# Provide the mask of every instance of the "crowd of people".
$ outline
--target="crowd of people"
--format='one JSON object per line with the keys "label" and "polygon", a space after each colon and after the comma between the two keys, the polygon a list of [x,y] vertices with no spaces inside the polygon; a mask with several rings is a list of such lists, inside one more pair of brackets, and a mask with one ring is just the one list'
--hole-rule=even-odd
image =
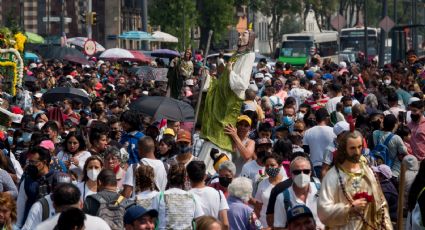
{"label": "crowd of people", "polygon": [[[171,60],[167,66],[161,58],[151,62],[150,66],[170,68],[168,82],[162,79],[149,81],[140,78],[131,70],[137,63],[117,65],[99,60],[91,67],[55,60],[27,64],[25,72],[36,79],[18,88],[16,96],[11,96],[1,86],[0,111],[1,115],[0,148],[0,228],[9,230],[84,229],[198,229],[202,230],[241,229],[393,229],[397,224],[406,223],[405,229],[423,229],[425,201],[425,149],[424,86],[425,67],[412,51],[405,62],[401,61],[378,68],[378,64],[359,53],[357,61],[336,63],[316,55],[302,68],[278,62],[273,67],[262,58],[254,68],[245,64],[253,60],[253,54],[241,49],[227,61],[222,55],[207,61],[207,66],[202,66],[203,54],[198,51],[194,56],[188,49],[182,58]],[[197,123],[171,120],[158,120],[129,109],[129,103],[146,96],[170,96],[186,102],[196,108],[197,103],[205,104]],[[54,103],[43,101],[43,94],[59,86],[85,89],[92,102],[86,105],[81,99],[70,97]],[[240,35],[239,47],[248,46],[251,34]],[[207,108],[231,106],[238,106],[221,112]],[[230,90],[225,95],[221,89],[230,83]],[[400,194],[404,205],[398,208]],[[213,120],[220,115],[224,120]],[[206,85],[200,82],[206,76]]]}

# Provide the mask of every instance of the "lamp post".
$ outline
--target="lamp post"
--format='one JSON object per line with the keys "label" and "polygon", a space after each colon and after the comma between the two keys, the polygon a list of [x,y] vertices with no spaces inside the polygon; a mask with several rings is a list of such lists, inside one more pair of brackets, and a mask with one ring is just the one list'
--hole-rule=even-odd
{"label": "lamp post", "polygon": [[364,51],[366,64],[368,61],[368,38],[367,21],[367,0],[364,0]]}

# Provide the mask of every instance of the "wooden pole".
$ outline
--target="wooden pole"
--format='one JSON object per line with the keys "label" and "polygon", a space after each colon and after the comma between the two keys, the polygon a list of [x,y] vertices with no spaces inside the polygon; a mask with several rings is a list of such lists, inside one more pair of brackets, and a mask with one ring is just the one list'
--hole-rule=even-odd
{"label": "wooden pole", "polygon": [[[194,122],[194,126],[192,130],[192,136],[195,132],[195,129],[199,114],[200,107],[201,103],[202,97],[203,92],[202,91],[204,87],[206,81],[206,77],[208,76],[205,76],[206,70],[204,69],[200,77],[200,86],[199,90],[198,99],[196,107],[195,117]],[[203,67],[205,67],[206,66],[207,58],[210,47],[211,39],[213,32],[214,31],[210,30],[209,33],[208,39],[203,62]]]}
{"label": "wooden pole", "polygon": [[398,230],[402,230],[404,226],[403,225],[403,215],[404,199],[404,195],[405,177],[406,167],[406,163],[404,160],[401,162],[401,166],[399,178],[399,185],[398,189],[399,191],[398,198],[397,217],[397,222],[396,229]]}

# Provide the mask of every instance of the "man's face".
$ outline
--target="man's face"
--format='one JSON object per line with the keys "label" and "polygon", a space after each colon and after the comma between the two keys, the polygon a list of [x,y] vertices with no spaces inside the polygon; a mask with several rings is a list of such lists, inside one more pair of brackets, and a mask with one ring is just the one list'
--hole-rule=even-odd
{"label": "man's face", "polygon": [[173,130],[176,135],[179,131],[180,129],[180,122],[174,122],[171,127],[168,128],[174,129]]}
{"label": "man's face", "polygon": [[127,225],[125,226],[126,230],[154,230],[155,228],[155,218],[148,215],[145,215],[134,221],[132,225]]}
{"label": "man's face", "polygon": [[295,110],[292,108],[285,108],[283,111],[283,116],[288,116],[294,118],[295,116]]}
{"label": "man's face", "polygon": [[54,141],[57,136],[57,132],[56,132],[50,128],[47,128],[44,130],[44,134],[48,135],[50,140]]}
{"label": "man's face", "polygon": [[316,229],[316,225],[314,219],[311,217],[307,216],[305,217],[301,217],[291,222],[288,226],[288,230],[314,230]]}
{"label": "man's face", "polygon": [[352,107],[352,101],[350,100],[346,101],[345,100],[343,104],[344,106],[345,107]]}
{"label": "man's face", "polygon": [[323,90],[322,86],[317,86],[315,87],[314,87],[312,91],[313,91],[313,95],[315,99],[317,99],[321,98],[323,94]]}
{"label": "man's face", "polygon": [[45,164],[45,162],[41,161],[38,153],[31,153],[27,155],[27,165],[31,165],[35,166],[38,170],[38,172],[41,172]]}
{"label": "man's face", "polygon": [[258,137],[261,138],[270,138],[271,136],[271,132],[265,131],[261,131],[258,133]]}
{"label": "man's face", "polygon": [[240,32],[239,35],[238,43],[238,47],[247,46],[249,41],[249,31],[247,30],[243,31],[245,32]]}
{"label": "man's face", "polygon": [[362,154],[363,144],[361,136],[356,138],[348,138],[347,143],[346,152],[347,150],[347,160],[353,163],[358,163],[360,162],[360,158]]}
{"label": "man's face", "polygon": [[305,160],[298,160],[294,162],[294,165],[292,169],[291,177],[294,179],[295,177],[296,176],[300,174],[300,173],[307,174],[311,176],[311,166],[309,162]]}
{"label": "man's face", "polygon": [[256,151],[257,153],[262,152],[271,152],[272,150],[272,146],[268,144],[260,144],[262,145],[257,145],[256,147]]}

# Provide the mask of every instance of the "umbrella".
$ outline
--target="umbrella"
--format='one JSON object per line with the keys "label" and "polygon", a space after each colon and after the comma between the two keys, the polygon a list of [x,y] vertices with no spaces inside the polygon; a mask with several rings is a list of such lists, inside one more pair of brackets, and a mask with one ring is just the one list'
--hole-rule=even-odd
{"label": "umbrella", "polygon": [[118,36],[119,39],[130,40],[140,40],[138,41],[147,40],[155,40],[155,38],[149,33],[142,31],[128,31]]}
{"label": "umbrella", "polygon": [[163,119],[167,119],[177,121],[194,121],[194,110],[192,106],[187,103],[171,98],[167,97],[155,96],[143,96],[138,99],[130,104],[129,107],[131,109],[152,117],[157,120]]}
{"label": "umbrella", "polygon": [[137,67],[137,68],[134,73],[141,79],[147,80],[162,81],[167,81],[167,79],[166,77],[168,72],[168,68],[156,68],[149,66],[140,66],[142,67]]}
{"label": "umbrella", "polygon": [[[68,38],[67,41],[68,44],[77,46],[83,48],[85,43],[88,39],[87,37],[74,37],[72,38]],[[99,52],[105,51],[105,49],[102,45],[97,42],[95,42],[96,46],[96,51]]]}
{"label": "umbrella", "polygon": [[151,54],[152,57],[169,58],[179,57],[180,56],[179,52],[175,51],[176,50],[162,49],[158,49],[154,51]]}
{"label": "umbrella", "polygon": [[25,34],[27,37],[27,41],[28,43],[39,44],[43,44],[45,41],[43,37],[35,33],[29,32],[25,32]]}
{"label": "umbrella", "polygon": [[42,97],[45,102],[49,103],[53,103],[58,101],[62,101],[67,98],[72,99],[76,99],[76,98],[80,99],[83,103],[84,105],[88,105],[90,104],[90,100],[89,96],[86,91],[76,88],[61,87],[57,87],[50,90],[45,93],[44,93]]}
{"label": "umbrella", "polygon": [[154,31],[152,35],[155,39],[157,41],[161,42],[178,43],[178,38],[170,34],[159,31]]}
{"label": "umbrella", "polygon": [[150,58],[147,57],[141,53],[137,51],[118,48],[113,48],[105,51],[101,54],[99,58],[101,59],[114,60],[127,60],[132,61],[147,62],[151,62]]}
{"label": "umbrella", "polygon": [[24,59],[27,60],[36,61],[40,59],[35,53],[27,52],[25,52],[24,55]]}
{"label": "umbrella", "polygon": [[65,60],[76,63],[83,65],[90,65],[90,63],[85,57],[75,56],[67,54],[63,58],[63,60]]}
{"label": "umbrella", "polygon": [[70,57],[77,57],[81,59],[85,59],[85,55],[81,52],[76,49],[67,47],[55,46],[46,46],[43,48],[39,47],[41,48],[38,51],[43,58],[48,59],[61,59],[63,60],[65,56],[69,58]]}

